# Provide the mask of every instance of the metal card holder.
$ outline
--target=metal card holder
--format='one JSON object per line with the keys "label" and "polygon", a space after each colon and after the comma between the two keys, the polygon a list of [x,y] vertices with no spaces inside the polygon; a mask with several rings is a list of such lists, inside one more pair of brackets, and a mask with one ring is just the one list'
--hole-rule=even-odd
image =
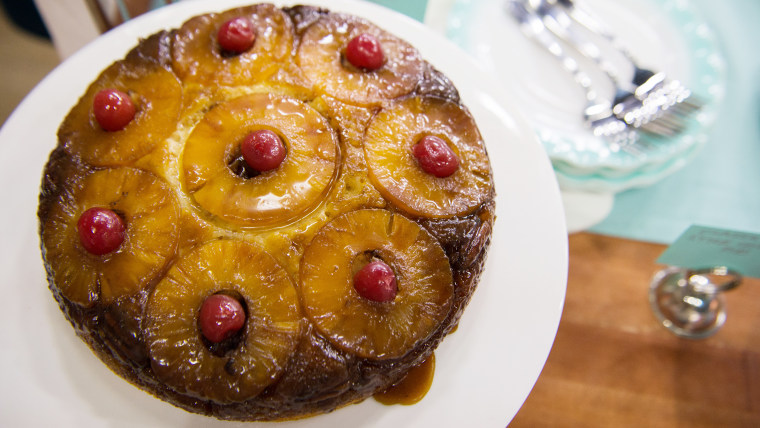
{"label": "metal card holder", "polygon": [[724,266],[720,266],[694,270],[671,266],[656,273],[650,285],[649,300],[655,315],[663,326],[678,336],[691,339],[703,339],[715,334],[726,321],[725,300],[722,293],[737,287],[742,281],[742,275]]}

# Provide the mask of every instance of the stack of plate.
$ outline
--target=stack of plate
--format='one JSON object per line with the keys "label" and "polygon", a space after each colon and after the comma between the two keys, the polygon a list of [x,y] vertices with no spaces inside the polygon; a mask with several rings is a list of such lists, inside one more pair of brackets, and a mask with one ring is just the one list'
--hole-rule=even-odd
{"label": "stack of plate", "polygon": [[[711,126],[725,92],[725,66],[715,35],[687,2],[675,0],[621,0],[614,2],[599,0],[577,0],[577,4],[605,21],[643,66],[666,73],[669,77],[683,82],[705,105],[695,117],[691,118],[685,132],[676,137],[666,138],[643,135],[640,144],[630,150],[622,150],[593,135],[583,122],[584,93],[569,73],[560,67],[558,61],[535,42],[525,37],[506,10],[505,0],[454,0],[446,22],[446,35],[473,56],[512,90],[515,98],[509,102],[518,106],[544,145],[563,189],[602,192],[619,192],[630,188],[648,186],[684,166],[707,141]],[[611,82],[591,61],[578,57],[579,65],[593,78],[599,93],[610,98],[615,91]],[[623,79],[633,69],[620,69]]]}

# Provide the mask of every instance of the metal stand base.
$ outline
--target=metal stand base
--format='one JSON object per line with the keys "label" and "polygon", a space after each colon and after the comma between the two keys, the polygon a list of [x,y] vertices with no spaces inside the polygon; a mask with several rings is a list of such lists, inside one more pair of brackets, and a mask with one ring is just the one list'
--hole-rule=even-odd
{"label": "metal stand base", "polygon": [[741,283],[741,275],[724,267],[717,267],[705,269],[691,270],[675,267],[669,267],[658,272],[654,277],[650,285],[649,300],[655,315],[663,325],[678,336],[693,339],[700,339],[708,337],[717,332],[725,322],[726,318],[725,302],[721,293],[736,287]]}

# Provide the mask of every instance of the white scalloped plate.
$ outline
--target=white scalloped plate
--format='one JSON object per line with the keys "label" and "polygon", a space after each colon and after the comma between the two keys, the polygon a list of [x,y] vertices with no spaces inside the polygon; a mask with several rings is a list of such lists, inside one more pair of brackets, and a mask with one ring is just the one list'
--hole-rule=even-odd
{"label": "white scalloped plate", "polygon": [[[448,337],[436,352],[437,368],[433,385],[427,396],[415,406],[383,406],[371,399],[319,417],[276,424],[284,427],[505,426],[521,406],[540,373],[553,342],[563,306],[567,275],[567,237],[558,185],[545,152],[502,89],[457,47],[410,18],[372,4],[342,0],[319,0],[310,3],[366,17],[416,45],[422,54],[454,81],[483,132],[494,166],[497,189],[497,221],[484,276],[456,333]],[[0,249],[0,267],[4,276],[0,306],[1,342],[0,416],[7,426],[164,426],[203,427],[236,425],[182,411],[143,392],[111,373],[76,336],[48,291],[38,245],[36,213],[37,197],[42,168],[50,151],[55,146],[57,125],[101,69],[125,54],[141,38],[163,28],[176,27],[191,16],[211,10],[222,10],[248,2],[237,0],[189,1],[166,7],[129,22],[91,43],[57,68],[32,91],[0,130],[0,158],[5,208],[0,219],[3,239]]]}
{"label": "white scalloped plate", "polygon": [[[583,92],[568,73],[559,67],[556,59],[523,35],[505,7],[505,0],[456,0],[450,11],[446,36],[477,58],[479,62],[513,89],[515,100],[544,145],[556,170],[573,180],[561,180],[562,188],[614,191],[651,184],[681,167],[686,162],[676,162],[677,158],[689,159],[705,142],[725,91],[725,65],[715,35],[685,0],[620,0],[613,2],[602,0],[581,0],[576,2],[604,20],[626,44],[635,57],[646,67],[666,72],[668,76],[683,82],[707,104],[681,136],[667,140],[644,137],[648,145],[637,155],[610,148],[605,141],[592,135],[581,120],[584,103]],[[612,85],[603,73],[596,71],[592,61],[582,58],[578,62],[598,83],[600,92],[611,98]],[[621,71],[630,75],[631,69]]]}

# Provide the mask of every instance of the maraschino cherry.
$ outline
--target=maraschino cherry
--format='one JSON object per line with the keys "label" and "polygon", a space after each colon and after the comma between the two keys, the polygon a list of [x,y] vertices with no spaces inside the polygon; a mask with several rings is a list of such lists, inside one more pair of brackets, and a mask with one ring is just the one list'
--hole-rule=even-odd
{"label": "maraschino cherry", "polygon": [[110,88],[99,91],[95,96],[93,100],[93,113],[101,128],[109,132],[114,132],[124,129],[134,118],[136,111],[135,106],[130,96],[126,93],[119,90]]}
{"label": "maraschino cherry", "polygon": [[367,299],[378,302],[388,302],[394,299],[398,291],[396,278],[392,268],[382,261],[376,260],[367,264],[355,274],[353,279],[354,287],[361,296]]}
{"label": "maraschino cherry", "polygon": [[244,326],[246,318],[245,312],[240,302],[236,299],[228,295],[219,293],[211,295],[204,300],[199,313],[199,323],[202,335],[208,340],[213,343],[219,343],[233,336]]}
{"label": "maraschino cherry", "polygon": [[345,52],[346,60],[354,66],[358,68],[370,71],[376,70],[383,66],[384,60],[384,55],[379,41],[373,36],[366,33],[362,33],[350,40],[346,47]]}
{"label": "maraschino cherry", "polygon": [[230,53],[239,54],[248,50],[253,46],[256,36],[251,23],[248,19],[242,17],[238,17],[226,21],[219,29],[217,35],[217,40],[222,50]]}
{"label": "maraschino cherry", "polygon": [[257,130],[247,135],[241,144],[241,152],[244,159],[248,166],[257,171],[263,172],[275,169],[282,163],[286,155],[286,150],[282,141],[278,135],[269,130]]}
{"label": "maraschino cherry", "polygon": [[439,137],[428,135],[419,140],[419,142],[412,147],[413,154],[421,168],[427,173],[440,178],[447,177],[455,173],[459,166],[459,160],[457,156],[445,141]]}
{"label": "maraschino cherry", "polygon": [[108,209],[93,207],[82,213],[77,222],[77,228],[82,246],[90,253],[96,255],[102,255],[110,253],[118,249],[124,241],[126,228],[124,222],[120,216],[114,212]]}

